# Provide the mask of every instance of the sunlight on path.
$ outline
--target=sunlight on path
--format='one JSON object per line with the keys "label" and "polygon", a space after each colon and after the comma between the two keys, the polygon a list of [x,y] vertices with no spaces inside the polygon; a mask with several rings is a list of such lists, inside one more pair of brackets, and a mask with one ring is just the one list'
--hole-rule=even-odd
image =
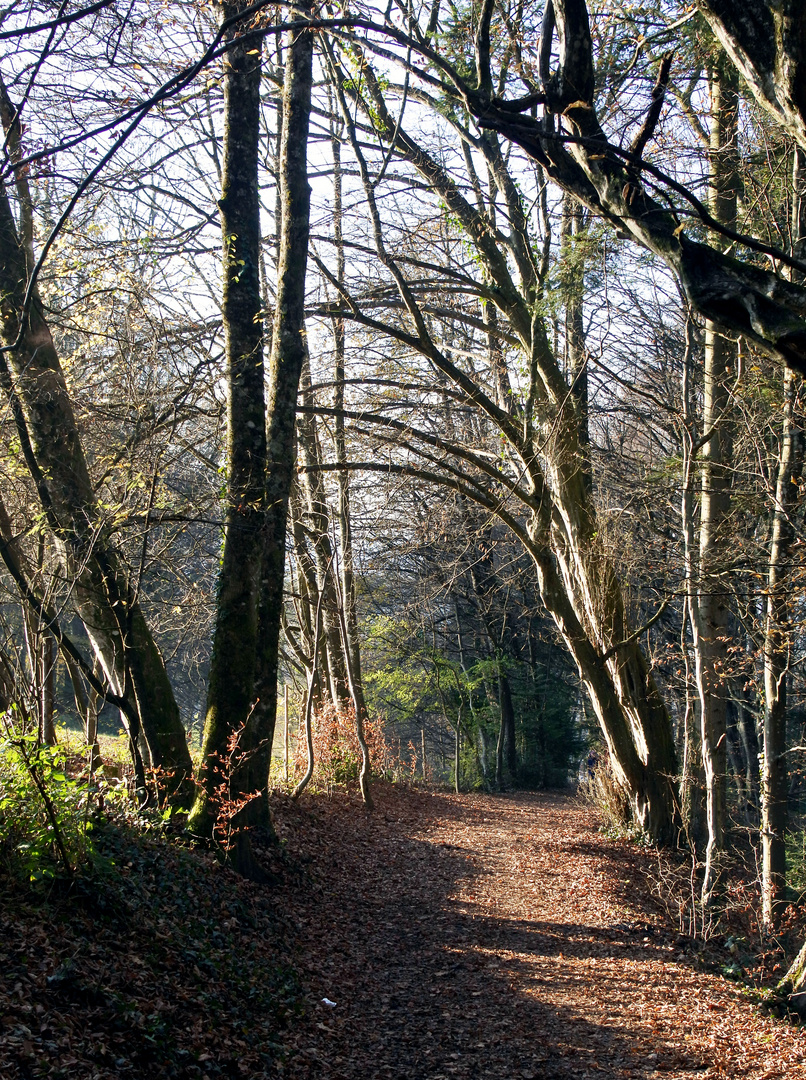
{"label": "sunlight on path", "polygon": [[554,795],[472,796],[384,791],[372,818],[355,806],[329,804],[306,834],[294,829],[290,843],[308,845],[318,887],[293,898],[300,917],[300,948],[311,989],[309,1016],[294,1032],[285,1074],[291,1077],[382,1078],[421,1080],[595,1077],[688,1078],[747,1077],[756,1080],[806,1080],[805,1035],[757,1014],[733,985],[698,971],[679,938],[665,928],[659,916],[636,906],[642,894],[633,885],[643,857],[628,845],[604,840],[591,828],[587,812],[572,800]]}

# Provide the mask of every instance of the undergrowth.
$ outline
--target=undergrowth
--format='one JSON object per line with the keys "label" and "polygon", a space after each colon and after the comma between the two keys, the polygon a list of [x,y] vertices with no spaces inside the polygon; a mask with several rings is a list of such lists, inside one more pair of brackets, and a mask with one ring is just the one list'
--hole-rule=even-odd
{"label": "undergrowth", "polygon": [[605,761],[579,785],[579,796],[600,817],[600,834],[609,839],[626,839],[648,849],[644,871],[648,891],[658,909],[683,940],[687,940],[703,965],[732,981],[742,983],[758,1003],[781,1005],[773,992],[806,938],[806,910],[802,902],[806,886],[806,833],[789,836],[787,858],[791,901],[779,916],[774,933],[763,926],[759,853],[749,841],[746,829],[738,828],[733,833],[731,851],[722,853],[717,862],[718,883],[711,902],[704,908],[701,898],[703,863],[696,850],[654,848],[641,828],[632,819],[629,804]]}
{"label": "undergrowth", "polygon": [[66,747],[42,745],[35,734],[24,730],[11,714],[5,714],[0,742],[0,869],[8,875],[30,881],[45,883],[61,876],[71,880],[79,866],[94,857],[93,833],[95,828],[94,810],[117,803],[122,807],[127,800],[125,780],[92,776]]}
{"label": "undergrowth", "polygon": [[[274,1077],[281,1056],[279,1036],[299,1008],[300,993],[286,941],[286,928],[273,910],[268,894],[230,872],[214,855],[187,849],[178,828],[160,820],[157,814],[133,816],[119,807],[94,814],[93,857],[84,860],[69,882],[63,875],[52,880],[47,889],[0,875],[0,1005],[10,1042],[0,1041],[0,1073],[3,1077],[124,1078],[227,1078],[240,1075]],[[32,1025],[32,1016],[46,1017],[47,1034],[38,1037],[41,1027]]]}
{"label": "undergrowth", "polygon": [[[354,708],[338,709],[330,703],[314,712],[312,723],[312,737],[314,752],[314,769],[309,791],[331,793],[357,784],[362,764],[362,754],[356,731]],[[364,733],[369,752],[373,779],[380,779],[391,782],[414,779],[417,768],[417,753],[412,744],[407,748],[408,754],[396,752],[387,739],[382,719],[377,717],[364,720]],[[307,770],[307,744],[304,729],[300,728],[289,735],[289,756],[288,775],[286,779],[284,760],[273,758],[269,786],[292,790]]]}

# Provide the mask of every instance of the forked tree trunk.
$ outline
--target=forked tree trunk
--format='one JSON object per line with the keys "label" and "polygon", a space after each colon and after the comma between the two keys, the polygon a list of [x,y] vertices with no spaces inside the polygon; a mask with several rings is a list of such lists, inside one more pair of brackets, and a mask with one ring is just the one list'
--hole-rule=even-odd
{"label": "forked tree trunk", "polygon": [[[646,661],[626,619],[621,588],[610,554],[595,542],[598,531],[584,467],[584,428],[551,345],[541,309],[542,281],[520,196],[494,137],[479,142],[507,208],[510,244],[502,250],[487,217],[471,205],[442,165],[411,137],[386,105],[381,84],[363,56],[357,49],[373,122],[433,188],[462,225],[495,287],[495,303],[508,321],[508,332],[519,340],[530,379],[527,402],[517,420],[492,402],[469,376],[457,367],[431,338],[425,318],[394,259],[385,248],[376,201],[360,148],[351,133],[352,115],[341,106],[361,172],[379,259],[394,278],[400,297],[416,327],[419,348],[465,396],[495,421],[531,482],[529,536],[513,519],[509,522],[534,559],[543,599],[575,660],[605,735],[618,779],[629,798],[637,821],[658,842],[675,843],[679,829],[675,785],[677,763],[670,719]],[[336,70],[337,84],[352,93],[353,82]],[[517,263],[518,283],[511,274],[511,260]]]}

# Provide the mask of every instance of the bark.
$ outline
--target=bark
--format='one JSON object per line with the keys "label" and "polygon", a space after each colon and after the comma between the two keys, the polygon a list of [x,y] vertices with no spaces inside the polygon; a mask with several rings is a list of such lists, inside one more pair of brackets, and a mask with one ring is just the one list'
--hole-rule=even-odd
{"label": "bark", "polygon": [[542,598],[575,662],[605,739],[615,777],[628,798],[635,821],[658,844],[674,844],[678,841],[679,823],[674,787],[677,771],[676,758],[669,717],[643,654],[627,631],[622,605],[615,594],[611,594],[609,638],[617,637],[611,655],[604,659],[580,620],[549,548],[539,541],[546,528],[534,519],[530,531],[532,535],[528,547],[536,567]]}
{"label": "bark", "polygon": [[315,664],[321,674],[316,684],[314,707],[315,711],[323,707],[329,695],[330,678],[321,676],[322,671],[327,672],[328,659],[324,641],[321,634],[315,648],[315,617],[320,595],[315,562],[308,548],[308,534],[305,528],[303,502],[299,480],[295,479],[292,484],[289,506],[296,576],[297,595],[294,600],[299,630],[299,641],[295,640],[293,629],[284,621],[284,632],[302,667],[309,673]]}
{"label": "bark", "polygon": [[806,8],[800,0],[742,0],[741,4],[728,0],[698,0],[698,6],[758,102],[771,113],[780,126],[806,151]]}
{"label": "bark", "polygon": [[304,468],[300,475],[299,482],[306,504],[306,532],[311,537],[315,556],[318,592],[323,598],[324,641],[327,653],[327,675],[331,699],[336,709],[344,709],[350,702],[347,662],[340,626],[341,601],[334,564],[335,554],[330,537],[330,516],[321,468],[322,456],[313,408],[309,361],[306,353],[301,377],[300,400],[305,409],[297,418],[298,445],[299,459]]}
{"label": "bark", "polygon": [[[788,772],[786,760],[787,677],[793,628],[789,595],[791,591],[791,552],[796,539],[793,517],[796,507],[804,454],[803,432],[796,420],[797,385],[788,372],[784,384],[784,410],[767,571],[767,593],[763,643],[764,681],[763,753],[761,776],[762,808],[762,917],[767,928],[774,925],[785,897],[786,881],[785,835],[787,826],[787,802]],[[796,147],[793,157],[793,197],[791,229],[793,244],[797,245],[806,234],[806,152]]]}
{"label": "bark", "polygon": [[794,418],[796,390],[792,376],[787,372],[784,390],[785,396],[781,452],[779,457],[767,575],[767,593],[764,632],[764,684],[763,753],[761,775],[762,807],[761,835],[762,839],[762,918],[767,927],[773,925],[784,901],[786,885],[785,835],[787,826],[788,769],[786,763],[786,727],[787,697],[786,690],[792,629],[789,598],[790,574],[787,570],[791,549],[796,537],[792,519],[798,496],[797,482],[802,471],[803,451],[803,435]]}
{"label": "bark", "polygon": [[461,760],[460,756],[461,740],[461,720],[462,706],[460,702],[454,735],[454,787],[456,795],[461,793],[460,782],[460,768]]}
{"label": "bark", "polygon": [[497,751],[497,773],[496,780],[499,788],[503,786],[505,777],[511,782],[517,778],[517,756],[515,714],[510,684],[507,675],[502,672],[498,679],[498,692],[500,716],[500,730]]}
{"label": "bark", "polygon": [[317,663],[322,625],[322,598],[320,594],[316,608],[313,647],[312,652],[314,659],[308,677],[308,683],[303,714],[303,723],[306,739],[307,761],[306,771],[292,793],[292,800],[297,800],[309,783],[312,777],[315,765],[313,737],[313,720],[315,693],[316,684],[319,680],[319,671]]}
{"label": "bark", "polygon": [[40,738],[43,744],[50,746],[56,746],[56,737],[54,713],[56,647],[53,639],[48,633],[41,633],[39,647],[39,657],[41,668],[39,683],[41,688],[41,715]]}
{"label": "bark", "polygon": [[[364,804],[370,810],[375,809],[370,787],[371,779],[371,760],[365,732],[365,716],[362,708],[360,708],[349,665],[347,666],[347,674],[355,717],[356,733],[362,755],[362,764],[359,776],[359,784]],[[339,614],[345,651],[347,647],[347,629],[343,611],[339,609]]]}
{"label": "bark", "polygon": [[587,359],[585,348],[584,319],[584,257],[575,245],[574,238],[579,236],[583,223],[582,207],[567,193],[563,201],[563,220],[562,227],[565,267],[563,286],[565,295],[565,333],[566,367],[575,405],[578,413],[578,424],[580,452],[580,467],[583,471],[588,492],[592,491],[592,476],[590,460],[589,409],[588,392]]}
{"label": "bark", "polygon": [[[214,835],[222,800],[251,799],[240,816],[240,824],[269,824],[266,797],[267,776],[265,736],[254,719],[257,704],[255,684],[259,594],[261,581],[261,528],[265,514],[264,493],[266,454],[262,308],[260,284],[260,207],[258,181],[260,127],[261,45],[250,39],[230,47],[225,59],[224,103],[225,118],[220,208],[223,248],[222,316],[225,334],[227,392],[227,480],[224,546],[219,580],[198,792],[188,827],[199,835]],[[230,19],[247,5],[240,1],[222,6],[222,19]],[[234,39],[243,28],[236,25],[228,37]]]}
{"label": "bark", "polygon": [[192,765],[179,712],[164,664],[97,503],[62,369],[36,288],[26,311],[24,303],[30,257],[26,242],[18,237],[7,192],[0,184],[0,315],[6,351],[0,360],[0,380],[8,397],[24,456],[66,571],[73,581],[72,598],[108,682],[118,696],[127,698],[133,709],[124,713],[124,722],[131,733],[131,710],[146,739],[151,766],[160,771],[164,793],[177,805],[186,805],[192,796]]}
{"label": "bark", "polygon": [[[717,880],[717,857],[724,847],[726,823],[727,775],[727,726],[729,615],[722,563],[728,544],[725,529],[730,509],[732,430],[730,418],[730,383],[736,370],[737,342],[724,337],[712,321],[706,323],[702,426],[703,424],[698,576],[690,603],[696,679],[700,706],[702,760],[706,785],[706,816],[708,831],[702,895],[704,905],[709,901]],[[711,75],[710,201],[713,218],[731,227],[736,224],[738,175],[738,80],[735,72],[723,58],[719,58]]]}
{"label": "bark", "polygon": [[[341,556],[341,596],[346,626],[346,658],[356,701],[357,715],[367,716],[363,686],[357,612],[350,504],[349,472],[344,469],[337,473],[338,491],[337,515]],[[334,319],[335,356],[334,421],[334,441],[336,462],[346,464],[347,454],[344,420],[345,388],[345,328],[343,316]],[[342,188],[341,145],[335,134],[331,139],[334,164],[334,233],[337,256],[336,280],[339,287],[344,287],[345,258],[342,225]]]}
{"label": "bark", "polygon": [[737,730],[742,746],[743,757],[745,762],[745,789],[747,796],[747,822],[753,827],[758,827],[760,806],[760,794],[759,743],[754,714],[743,699],[736,702],[737,714]]}
{"label": "bark", "polygon": [[[307,30],[290,31],[285,53],[286,64],[283,97],[283,122],[278,183],[281,210],[277,293],[268,384],[266,511],[263,533],[262,569],[257,664],[258,715],[267,750],[260,784],[265,785],[268,772],[268,757],[275,728],[280,626],[282,622],[285,545],[289,500],[294,472],[295,417],[298,388],[306,351],[304,315],[305,285],[309,237],[310,193],[307,172],[307,148],[311,103],[313,38]],[[303,15],[310,11],[310,4],[302,1],[297,7]]]}
{"label": "bark", "polygon": [[776,987],[776,994],[785,998],[789,1007],[806,1021],[806,944],[805,944],[783,978]]}

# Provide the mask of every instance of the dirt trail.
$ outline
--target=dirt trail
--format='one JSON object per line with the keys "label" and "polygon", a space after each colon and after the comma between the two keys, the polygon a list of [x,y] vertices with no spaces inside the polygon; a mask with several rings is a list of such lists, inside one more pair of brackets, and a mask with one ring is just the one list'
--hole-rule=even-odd
{"label": "dirt trail", "polygon": [[454,1078],[545,1080],[570,1077],[731,1078],[806,1080],[806,1034],[757,1013],[735,985],[697,970],[696,960],[660,916],[647,909],[641,867],[648,857],[625,844],[607,842],[595,832],[587,812],[571,799],[541,793],[499,797],[412,793],[387,788],[380,792],[374,815],[345,798],[312,798],[298,808],[277,807],[281,834],[306,869],[276,902],[288,904],[298,927],[297,958],[309,1000],[305,1018],[292,1024],[284,1073],[295,1080],[317,1077],[338,1080],[438,1080]]}

